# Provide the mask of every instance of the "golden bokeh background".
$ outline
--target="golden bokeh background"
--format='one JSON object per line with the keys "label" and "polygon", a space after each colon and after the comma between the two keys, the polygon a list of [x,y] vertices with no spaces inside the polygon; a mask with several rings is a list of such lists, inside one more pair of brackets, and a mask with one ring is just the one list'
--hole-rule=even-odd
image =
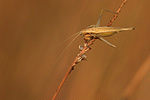
{"label": "golden bokeh background", "polygon": [[[122,0],[41,0],[1,0],[0,3],[0,100],[51,100],[51,99],[67,70],[75,58],[79,51],[78,46],[84,43],[82,36],[75,40],[71,46],[66,50],[62,57],[59,57],[63,50],[71,40],[63,42],[66,38],[92,24],[96,24],[101,10],[103,9],[112,11],[116,11],[122,2]],[[117,27],[135,27],[135,31],[130,31],[122,32],[111,37],[107,37],[106,39],[118,47],[115,49],[100,41],[96,41],[91,47],[93,48],[86,53],[88,61],[84,61],[78,64],[70,75],[56,99],[57,100],[120,100],[124,97],[124,92],[130,84],[136,74],[143,65],[146,60],[150,62],[150,60],[147,58],[150,54],[150,30],[149,25],[150,21],[149,6],[150,1],[146,0],[129,0],[122,10],[118,17],[115,21],[112,26]],[[150,100],[150,72],[148,68],[143,77],[141,78],[140,74],[136,78],[141,80],[137,82],[135,88],[131,89],[132,93],[128,96],[128,100]],[[102,16],[101,25],[106,26],[113,16],[112,13],[104,12]],[[150,66],[148,62],[147,66]]]}

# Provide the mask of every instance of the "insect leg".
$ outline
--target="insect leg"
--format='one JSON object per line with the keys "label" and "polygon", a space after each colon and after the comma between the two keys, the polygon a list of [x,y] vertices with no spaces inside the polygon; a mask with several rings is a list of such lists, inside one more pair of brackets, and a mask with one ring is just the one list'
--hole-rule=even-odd
{"label": "insect leg", "polygon": [[102,16],[103,11],[109,12],[114,14],[118,14],[116,12],[108,11],[109,10],[104,10],[102,9],[98,20],[96,26],[96,27],[100,27],[101,16]]}
{"label": "insect leg", "polygon": [[98,20],[96,26],[97,27],[101,26],[100,25],[100,24],[102,13],[104,10],[102,9]]}
{"label": "insect leg", "polygon": [[117,47],[106,40],[101,37],[97,38],[102,41],[115,48]]}

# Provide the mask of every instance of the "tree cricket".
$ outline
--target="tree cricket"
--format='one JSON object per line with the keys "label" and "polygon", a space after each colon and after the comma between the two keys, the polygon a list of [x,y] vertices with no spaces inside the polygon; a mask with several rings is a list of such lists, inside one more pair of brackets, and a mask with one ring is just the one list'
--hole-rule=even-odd
{"label": "tree cricket", "polygon": [[136,28],[130,27],[126,28],[114,27],[108,27],[106,26],[100,27],[101,16],[102,16],[103,11],[114,13],[114,12],[109,11],[105,10],[102,10],[100,14],[99,18],[96,25],[92,25],[88,27],[86,28],[88,29],[83,29],[83,30],[79,32],[84,38],[85,42],[87,42],[87,43],[93,39],[96,38],[94,39],[98,39],[102,41],[115,48],[116,46],[112,44],[106,40],[101,37],[108,37],[113,35],[119,32],[124,31],[130,30],[134,30]]}

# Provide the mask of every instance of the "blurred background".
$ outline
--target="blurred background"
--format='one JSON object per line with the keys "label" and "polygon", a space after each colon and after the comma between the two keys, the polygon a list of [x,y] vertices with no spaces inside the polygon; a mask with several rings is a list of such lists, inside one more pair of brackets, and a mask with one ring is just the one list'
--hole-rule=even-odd
{"label": "blurred background", "polygon": [[[51,99],[67,70],[79,52],[78,46],[84,43],[82,36],[79,36],[65,52],[60,58],[61,53],[67,45],[72,39],[65,42],[62,42],[68,37],[92,24],[96,24],[101,10],[105,10],[116,11],[122,2],[124,0],[51,0],[1,0],[0,3],[0,100],[51,100]],[[150,65],[149,63],[150,47],[150,30],[149,25],[150,21],[149,6],[150,1],[146,0],[129,0],[126,5],[122,9],[118,17],[112,25],[115,27],[135,27],[135,31],[125,31],[110,37],[104,38],[117,46],[117,48],[115,49],[100,41],[96,41],[91,47],[93,48],[86,53],[88,61],[84,61],[78,64],[67,80],[57,97],[56,100],[120,100],[125,97],[129,100],[150,100],[150,73],[149,69]],[[113,14],[104,11],[101,21],[101,26],[106,26],[113,16]]]}

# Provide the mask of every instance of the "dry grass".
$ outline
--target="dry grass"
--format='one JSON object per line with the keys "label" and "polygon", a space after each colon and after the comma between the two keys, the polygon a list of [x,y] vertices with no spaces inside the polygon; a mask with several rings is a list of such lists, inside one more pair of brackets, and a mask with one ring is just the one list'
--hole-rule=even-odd
{"label": "dry grass", "polygon": [[[85,42],[80,36],[68,49],[60,61],[56,65],[53,71],[48,74],[47,81],[45,77],[58,57],[60,53],[65,47],[65,45],[61,45],[57,48],[55,48],[58,44],[66,38],[90,25],[90,23],[96,23],[101,9],[112,11],[116,11],[118,7],[122,2],[122,0],[114,0],[116,1],[108,0],[41,0],[0,0],[0,5],[0,46],[0,100],[46,100],[51,99],[69,67],[72,62],[78,53],[78,45]],[[129,27],[133,26],[137,30],[117,34],[112,37],[107,38],[107,40],[116,45],[116,49],[112,48],[104,43],[99,41],[95,41],[91,52],[86,53],[88,60],[76,65],[74,71],[69,76],[63,87],[57,96],[56,100],[120,100],[123,96],[129,100],[150,100],[150,71],[141,71],[141,75],[144,73],[142,77],[138,75],[137,81],[133,82],[132,81],[141,67],[144,63],[150,53],[150,30],[149,25],[150,21],[149,6],[150,0],[128,0],[128,3],[122,9],[122,11],[112,25],[114,27]],[[107,24],[112,17],[112,13],[104,13],[102,16],[101,26],[107,26]],[[131,83],[137,86],[132,87]]]}
{"label": "dry grass", "polygon": [[128,100],[130,97],[136,90],[139,85],[142,81],[143,79],[150,70],[150,56],[148,56],[143,63],[139,68],[133,77],[130,81],[126,88],[125,89],[123,93],[123,98],[122,96],[123,100]]}

